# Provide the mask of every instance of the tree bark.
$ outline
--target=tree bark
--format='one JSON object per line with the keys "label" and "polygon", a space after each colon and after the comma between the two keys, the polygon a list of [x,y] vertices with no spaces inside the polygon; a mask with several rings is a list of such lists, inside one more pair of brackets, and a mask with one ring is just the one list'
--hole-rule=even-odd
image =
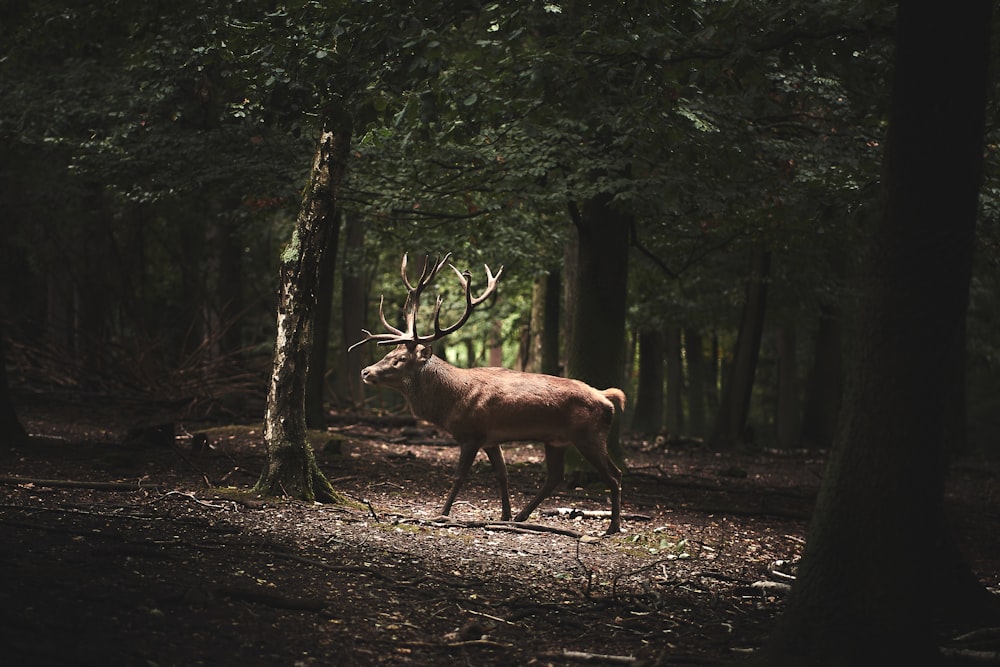
{"label": "tree bark", "polygon": [[308,428],[323,429],[327,428],[326,391],[327,387],[326,376],[336,263],[339,242],[341,214],[334,200],[326,223],[331,227],[326,237],[326,245],[320,257],[317,278],[315,310],[313,320],[313,330],[305,399],[306,405],[306,419]]}
{"label": "tree bark", "polygon": [[746,294],[733,362],[722,391],[721,401],[714,428],[709,444],[713,449],[720,450],[730,448],[749,439],[746,434],[746,427],[763,330],[766,305],[767,284],[770,268],[770,252],[758,245],[752,249],[749,276],[747,280]]}
{"label": "tree bark", "polygon": [[665,349],[663,333],[658,330],[644,330],[639,333],[639,364],[637,393],[634,410],[631,417],[631,430],[638,433],[655,434],[660,432],[664,424],[664,361]]}
{"label": "tree bark", "polygon": [[984,118],[992,2],[973,0],[945,7],[934,3],[899,3],[895,73],[884,161],[884,210],[866,259],[857,351],[835,446],[827,466],[796,581],[766,656],[767,664],[832,665],[934,664],[939,657],[933,621],[935,614],[953,612],[967,605],[957,604],[955,588],[980,600],[984,590],[957,561],[942,518],[946,465],[947,393],[959,376],[954,367],[961,362],[983,154]]}
{"label": "tree bark", "polygon": [[349,118],[345,112],[331,108],[324,124],[311,173],[291,240],[282,252],[275,352],[264,427],[267,461],[255,490],[265,495],[290,496],[307,501],[346,502],[346,498],[335,491],[318,467],[306,435],[305,396],[316,295],[323,252],[330,247],[328,235],[332,233],[339,187],[345,170],[351,135]]}

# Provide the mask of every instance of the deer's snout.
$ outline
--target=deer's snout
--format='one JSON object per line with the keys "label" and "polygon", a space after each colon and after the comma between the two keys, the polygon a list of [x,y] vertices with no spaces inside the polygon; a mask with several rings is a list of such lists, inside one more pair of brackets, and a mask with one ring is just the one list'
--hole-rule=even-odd
{"label": "deer's snout", "polygon": [[361,372],[361,378],[364,384],[372,384],[372,376],[371,367],[365,367]]}

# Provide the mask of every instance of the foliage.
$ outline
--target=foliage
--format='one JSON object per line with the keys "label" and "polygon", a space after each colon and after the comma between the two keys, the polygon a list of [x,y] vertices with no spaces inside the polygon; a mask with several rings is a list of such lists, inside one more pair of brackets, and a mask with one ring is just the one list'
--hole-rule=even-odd
{"label": "foliage", "polygon": [[[562,265],[572,234],[566,204],[609,191],[634,220],[630,300],[631,327],[682,326],[727,331],[736,325],[750,245],[763,243],[773,252],[772,315],[778,321],[814,322],[820,301],[852,299],[837,264],[856,255],[878,187],[894,8],[868,0],[813,0],[809,2],[656,3],[479,2],[298,1],[280,4],[226,0],[191,11],[175,6],[47,0],[30,4],[6,2],[0,36],[9,47],[0,65],[1,195],[12,220],[4,283],[28,274],[23,291],[6,297],[19,334],[53,328],[47,294],[105,290],[110,334],[124,340],[137,331],[156,332],[182,352],[216,320],[237,321],[242,344],[269,349],[276,261],[297,207],[323,105],[334,100],[352,111],[356,137],[344,201],[367,225],[365,248],[344,257],[343,270],[364,275],[390,305],[402,299],[396,267],[404,251],[413,258],[452,251],[460,268],[507,265],[497,310],[473,318],[462,335],[485,341],[499,318],[506,337],[516,337],[534,278]],[[986,303],[996,286],[985,270],[978,271],[970,325],[973,355],[996,358]],[[239,318],[220,292],[220,258],[226,246],[240,249]],[[986,269],[995,254],[995,226],[983,225],[981,266]],[[995,219],[996,187],[987,187],[982,219]],[[986,177],[996,181],[994,138]]]}

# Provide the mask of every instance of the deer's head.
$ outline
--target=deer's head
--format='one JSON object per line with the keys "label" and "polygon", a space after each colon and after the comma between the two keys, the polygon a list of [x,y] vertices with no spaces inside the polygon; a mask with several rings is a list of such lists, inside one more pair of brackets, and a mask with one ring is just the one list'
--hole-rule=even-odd
{"label": "deer's head", "polygon": [[[487,285],[482,294],[473,298],[471,291],[471,273],[461,272],[448,262],[450,253],[438,262],[425,258],[423,269],[416,285],[412,284],[407,274],[407,255],[403,256],[400,269],[403,282],[407,289],[407,296],[403,311],[406,330],[399,329],[389,324],[384,313],[384,298],[380,299],[379,314],[385,333],[374,334],[364,329],[365,338],[350,346],[350,350],[374,339],[380,345],[396,344],[395,348],[380,361],[362,370],[362,380],[368,384],[378,384],[397,389],[404,388],[408,379],[414,376],[432,356],[431,343],[459,329],[469,318],[474,308],[484,301],[494,293],[503,270],[502,265],[495,275],[486,265]],[[446,264],[457,274],[465,296],[465,309],[461,317],[452,325],[443,328],[440,323],[441,297],[436,300],[433,317],[434,332],[421,337],[415,329],[420,296]]]}
{"label": "deer's head", "polygon": [[399,390],[403,390],[412,377],[417,374],[433,354],[431,346],[419,344],[412,348],[405,344],[399,344],[378,362],[363,369],[361,375],[363,382],[370,385],[380,385]]}

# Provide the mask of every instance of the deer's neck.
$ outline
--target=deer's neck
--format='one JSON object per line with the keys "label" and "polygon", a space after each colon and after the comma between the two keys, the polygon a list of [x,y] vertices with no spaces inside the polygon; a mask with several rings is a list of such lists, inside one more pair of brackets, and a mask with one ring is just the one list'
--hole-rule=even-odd
{"label": "deer's neck", "polygon": [[405,393],[410,404],[411,410],[415,416],[441,426],[445,426],[449,415],[464,393],[462,378],[462,369],[457,368],[437,356],[432,356],[412,379]]}

